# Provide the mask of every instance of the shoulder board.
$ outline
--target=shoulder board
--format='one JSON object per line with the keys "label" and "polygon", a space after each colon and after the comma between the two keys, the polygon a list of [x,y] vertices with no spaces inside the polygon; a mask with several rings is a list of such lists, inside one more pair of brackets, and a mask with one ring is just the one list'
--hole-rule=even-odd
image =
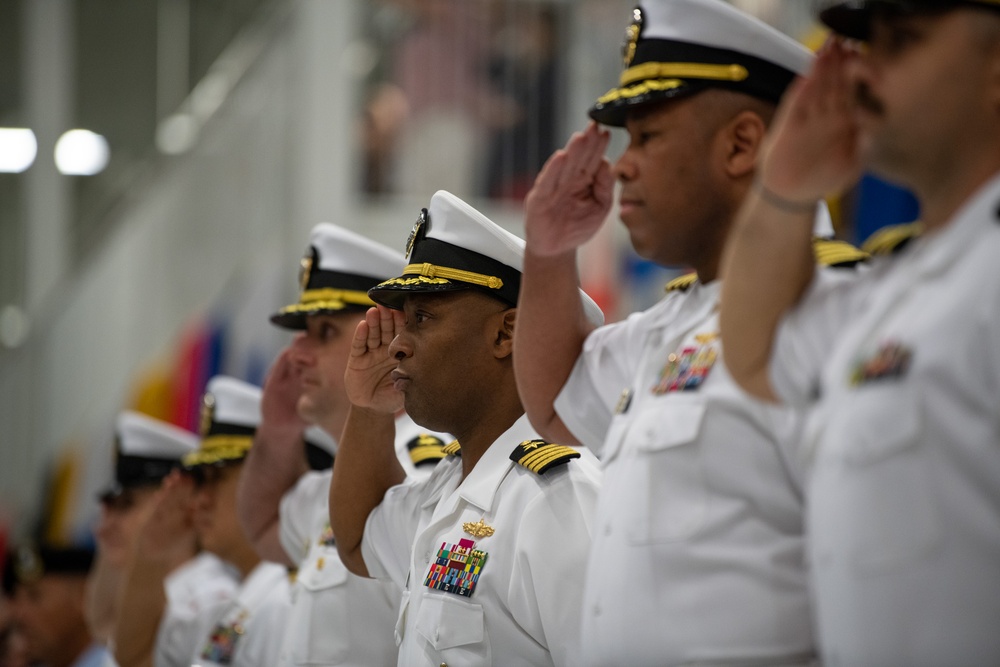
{"label": "shoulder board", "polygon": [[442,450],[443,454],[447,456],[461,456],[461,447],[458,441],[454,439],[454,441],[443,447]]}
{"label": "shoulder board", "polygon": [[513,461],[537,474],[541,475],[552,468],[566,463],[570,460],[581,456],[579,452],[570,447],[551,443],[537,439],[523,441],[514,450],[509,458]]}
{"label": "shoulder board", "polygon": [[421,434],[407,442],[407,447],[412,463],[416,466],[433,466],[447,455],[444,453],[445,444],[440,438],[427,434]]}
{"label": "shoulder board", "polygon": [[913,239],[919,236],[923,231],[923,225],[919,221],[917,222],[886,226],[876,231],[863,243],[862,249],[874,256],[883,256],[895,254],[900,251]]}
{"label": "shoulder board", "polygon": [[693,272],[673,279],[666,283],[664,288],[665,292],[680,291],[685,291],[691,287],[697,280],[697,274]]}
{"label": "shoulder board", "polygon": [[869,259],[869,254],[846,242],[835,239],[828,239],[816,237],[813,241],[813,249],[816,262],[822,266],[842,268],[850,268]]}

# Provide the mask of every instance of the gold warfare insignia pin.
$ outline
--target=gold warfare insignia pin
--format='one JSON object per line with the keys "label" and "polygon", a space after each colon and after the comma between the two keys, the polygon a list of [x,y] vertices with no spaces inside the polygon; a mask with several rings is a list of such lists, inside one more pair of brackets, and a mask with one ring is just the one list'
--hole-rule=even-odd
{"label": "gold warfare insignia pin", "polygon": [[405,256],[408,260],[412,252],[416,242],[422,231],[429,221],[429,218],[427,209],[421,209],[420,214],[415,222],[407,241],[405,252]]}
{"label": "gold warfare insignia pin", "polygon": [[635,7],[633,10],[633,18],[631,24],[627,27],[625,35],[625,41],[622,48],[624,67],[628,68],[631,64],[636,53],[637,45],[643,25],[643,17],[641,7]]}
{"label": "gold warfare insignia pin", "polygon": [[300,261],[299,281],[301,290],[305,292],[309,281],[314,261],[312,248],[307,253]]}
{"label": "gold warfare insignia pin", "polygon": [[208,435],[213,421],[216,402],[214,396],[210,393],[206,393],[203,398],[200,417],[200,423],[199,428],[200,434],[203,438]]}
{"label": "gold warfare insignia pin", "polygon": [[463,523],[463,531],[479,539],[492,536],[495,532],[495,529],[485,523],[484,519],[481,519],[475,523],[467,522]]}

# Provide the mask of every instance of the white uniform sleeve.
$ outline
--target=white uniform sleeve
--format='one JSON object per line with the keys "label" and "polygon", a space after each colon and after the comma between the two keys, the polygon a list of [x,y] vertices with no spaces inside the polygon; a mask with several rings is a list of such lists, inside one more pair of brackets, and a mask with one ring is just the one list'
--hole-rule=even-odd
{"label": "white uniform sleeve", "polygon": [[280,503],[279,514],[279,538],[282,546],[292,562],[299,564],[306,558],[310,541],[316,537],[312,533],[316,530],[315,521],[316,513],[321,512],[328,507],[330,485],[333,472],[328,471],[308,472],[301,477],[295,486],[284,495]]}
{"label": "white uniform sleeve", "polygon": [[630,387],[644,344],[643,313],[636,313],[623,322],[604,326],[591,333],[585,341],[583,350],[554,404],[556,412],[565,425],[576,438],[599,456],[617,403],[624,389]]}
{"label": "white uniform sleeve", "polygon": [[405,588],[413,542],[417,531],[424,498],[423,492],[444,468],[461,462],[444,461],[439,463],[433,475],[429,479],[419,482],[404,483],[390,488],[379,505],[374,508],[367,518],[362,541],[362,555],[370,576],[376,579],[391,581],[401,588]]}
{"label": "white uniform sleeve", "polygon": [[544,482],[552,485],[546,492],[534,500],[525,511],[518,534],[515,561],[508,593],[508,603],[514,618],[548,648],[556,665],[572,665],[571,653],[577,643],[583,608],[583,586],[586,564],[591,542],[592,522],[596,507],[599,475],[595,463],[588,476],[583,469],[577,470],[566,469],[547,473]]}
{"label": "white uniform sleeve", "polygon": [[859,303],[867,293],[863,271],[836,269],[819,269],[808,291],[797,307],[790,311],[779,324],[773,343],[770,371],[771,385],[781,401],[794,406],[806,406],[816,399],[822,370],[832,348],[844,330],[853,321]]}

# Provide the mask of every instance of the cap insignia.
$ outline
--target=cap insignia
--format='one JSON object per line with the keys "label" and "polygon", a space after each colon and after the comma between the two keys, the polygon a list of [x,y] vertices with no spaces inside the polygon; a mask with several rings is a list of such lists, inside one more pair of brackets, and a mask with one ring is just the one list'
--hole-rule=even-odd
{"label": "cap insignia", "polygon": [[405,257],[409,258],[418,239],[423,237],[426,227],[429,223],[429,217],[428,210],[425,208],[421,210],[420,214],[415,222],[407,241],[405,251]]}
{"label": "cap insignia", "polygon": [[214,397],[211,393],[205,393],[202,403],[200,419],[200,425],[199,430],[202,437],[206,437],[209,433],[214,417],[216,401]]}
{"label": "cap insignia", "polygon": [[631,24],[627,27],[625,35],[625,41],[622,48],[622,52],[625,69],[630,66],[636,53],[637,45],[643,26],[643,17],[641,8],[637,6],[633,10],[633,16]]}
{"label": "cap insignia", "polygon": [[301,290],[305,291],[309,282],[314,261],[312,248],[307,253],[300,261],[299,281]]}
{"label": "cap insignia", "polygon": [[484,519],[480,519],[477,523],[467,522],[463,523],[463,531],[479,539],[492,536],[495,532],[495,529],[485,523]]}

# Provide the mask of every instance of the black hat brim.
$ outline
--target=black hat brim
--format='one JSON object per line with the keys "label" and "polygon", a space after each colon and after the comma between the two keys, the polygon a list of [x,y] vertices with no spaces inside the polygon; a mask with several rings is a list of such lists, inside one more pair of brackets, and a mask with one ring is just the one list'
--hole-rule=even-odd
{"label": "black hat brim", "polygon": [[[403,310],[405,300],[407,296],[419,294],[435,294],[462,291],[473,289],[473,285],[457,282],[447,281],[434,283],[394,284],[383,284],[370,289],[368,293],[371,299],[379,304],[394,310]],[[403,276],[398,280],[407,280],[412,276]]]}
{"label": "black hat brim", "polygon": [[597,103],[587,112],[590,118],[601,124],[614,127],[625,127],[629,112],[659,103],[684,98],[706,89],[712,84],[702,81],[682,81],[675,87],[666,90],[652,91],[630,96],[624,96],[606,103]]}

